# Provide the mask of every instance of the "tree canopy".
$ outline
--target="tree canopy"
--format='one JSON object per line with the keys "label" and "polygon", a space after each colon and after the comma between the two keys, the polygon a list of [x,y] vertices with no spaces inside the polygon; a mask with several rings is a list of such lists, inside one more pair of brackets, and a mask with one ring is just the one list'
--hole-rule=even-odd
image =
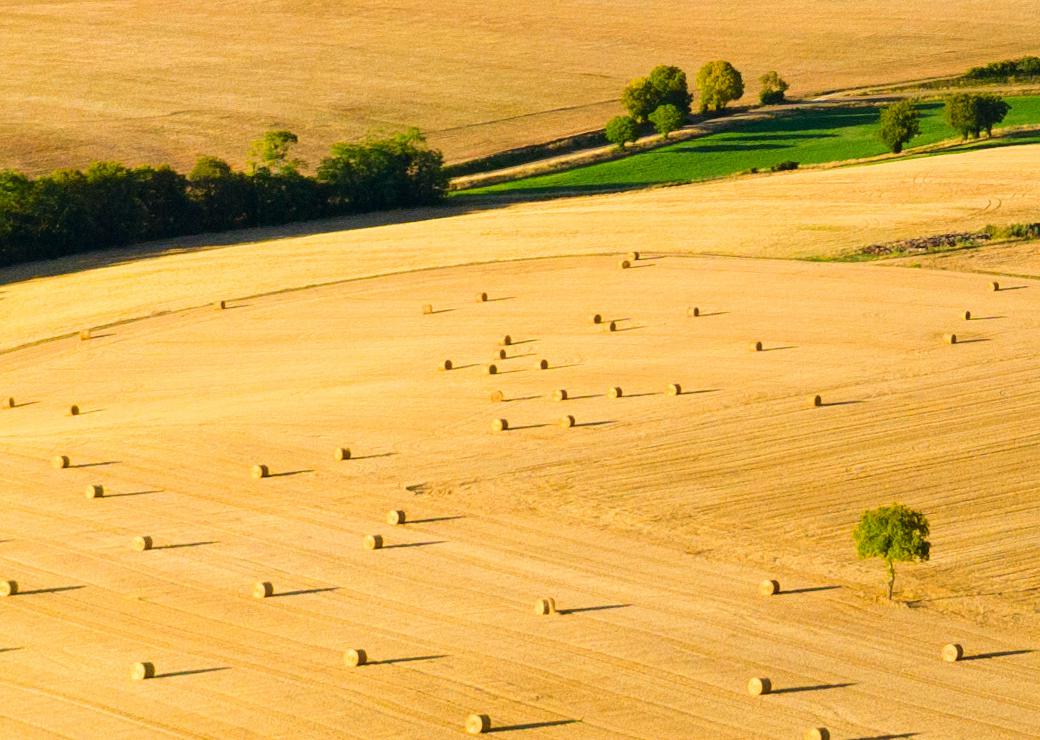
{"label": "tree canopy", "polygon": [[900,153],[904,147],[911,139],[920,134],[920,113],[915,105],[915,101],[908,99],[893,103],[881,108],[879,138],[892,153]]}
{"label": "tree canopy", "polygon": [[648,117],[657,132],[665,138],[672,132],[680,128],[685,117],[683,113],[675,106],[671,104],[664,104],[653,111]]}
{"label": "tree canopy", "polygon": [[304,164],[301,160],[289,157],[290,148],[299,142],[297,135],[287,130],[272,130],[265,133],[263,137],[253,142],[250,149],[251,161],[254,171],[263,168],[275,173],[281,174],[298,171]]}
{"label": "tree canopy", "polygon": [[707,63],[698,72],[696,83],[701,102],[700,107],[702,112],[712,109],[718,111],[723,109],[729,102],[741,98],[744,93],[744,85],[742,75],[729,62],[720,60]]}
{"label": "tree canopy", "polygon": [[645,123],[652,112],[663,105],[673,105],[684,115],[689,114],[693,97],[689,91],[685,72],[676,66],[659,65],[650,72],[649,76],[635,79],[627,85],[622,94],[622,103],[637,123]]}
{"label": "tree canopy", "polygon": [[858,525],[853,533],[858,556],[862,558],[882,558],[886,563],[889,575],[888,584],[888,599],[892,598],[895,576],[894,562],[928,561],[930,555],[929,524],[924,515],[901,504],[894,504],[862,512]]}
{"label": "tree canopy", "polygon": [[628,142],[635,142],[638,138],[638,125],[632,116],[616,116],[607,123],[605,131],[605,136],[608,142],[616,145],[619,149],[623,149]]}
{"label": "tree canopy", "polygon": [[759,96],[760,102],[764,105],[772,105],[781,103],[785,101],[785,94],[789,87],[788,83],[780,77],[777,71],[770,71],[760,77],[759,82],[761,86],[761,90]]}
{"label": "tree canopy", "polygon": [[965,139],[979,137],[982,131],[986,131],[987,135],[991,137],[993,127],[1004,119],[1011,108],[1008,103],[995,95],[987,94],[955,94],[945,99],[945,118],[949,125]]}

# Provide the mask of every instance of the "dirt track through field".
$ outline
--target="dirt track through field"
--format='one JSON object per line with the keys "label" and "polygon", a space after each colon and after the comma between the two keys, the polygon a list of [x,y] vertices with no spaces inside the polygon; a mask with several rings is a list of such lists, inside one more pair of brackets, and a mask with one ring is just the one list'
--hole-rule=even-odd
{"label": "dirt track through field", "polygon": [[[495,727],[525,737],[797,737],[807,726],[828,725],[835,736],[1021,737],[1040,726],[1033,688],[1040,676],[1035,452],[1040,395],[1034,363],[1040,330],[1040,282],[1015,279],[997,293],[978,275],[740,259],[663,257],[620,271],[613,256],[536,260],[410,273],[190,310],[8,353],[0,370],[0,386],[24,405],[0,411],[1,578],[16,578],[24,594],[0,600],[6,632],[0,651],[0,728],[11,734],[226,736],[452,737],[469,711],[489,712]],[[849,532],[860,510],[895,499],[924,509],[933,525],[934,561],[900,569],[900,594],[917,608],[876,605],[882,567],[854,559]],[[506,332],[515,339],[497,377],[482,372]],[[770,676],[779,693],[753,699],[743,687],[753,675]],[[940,646],[963,641],[969,660],[951,666],[938,660]],[[350,670],[341,661],[346,647],[365,648],[374,664]],[[131,683],[130,664],[154,660],[158,679]],[[785,593],[768,599],[755,593],[763,577],[779,577]],[[136,291],[161,296],[164,275],[139,276]],[[552,595],[565,614],[538,618],[533,602]],[[272,580],[276,596],[260,601],[248,595],[255,580]],[[383,523],[392,507],[419,521],[400,528]],[[613,334],[589,322],[596,310],[620,323]],[[135,553],[129,539],[152,534],[158,549]],[[361,537],[383,533],[388,548],[365,552]],[[252,481],[249,465],[267,463],[275,477]],[[107,497],[87,501],[83,486],[104,483]],[[75,467],[54,471],[46,462],[68,453]],[[337,445],[350,446],[354,460],[333,461]],[[508,418],[513,431],[492,433],[494,417]],[[551,402],[553,388],[568,388],[572,400]],[[555,424],[567,412],[579,422],[569,430]],[[625,388],[621,400],[603,396],[611,384]],[[436,370],[450,356],[460,370]],[[955,330],[966,343],[942,343]],[[813,392],[829,405],[809,408]],[[965,307],[984,320],[964,322]],[[684,395],[663,394],[676,381]],[[63,414],[74,401],[84,414]]]}

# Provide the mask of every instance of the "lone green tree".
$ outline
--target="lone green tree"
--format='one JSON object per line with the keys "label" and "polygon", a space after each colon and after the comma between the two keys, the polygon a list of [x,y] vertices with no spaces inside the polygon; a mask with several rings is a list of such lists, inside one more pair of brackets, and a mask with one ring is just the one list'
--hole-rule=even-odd
{"label": "lone green tree", "polygon": [[606,139],[620,149],[624,149],[626,143],[635,142],[638,138],[638,125],[633,117],[629,116],[616,116],[607,123],[605,130]]}
{"label": "lone green tree", "polygon": [[648,76],[632,80],[622,92],[622,103],[637,123],[645,123],[652,112],[663,105],[672,105],[685,115],[689,113],[692,100],[692,96],[689,91],[685,72],[678,67],[666,65],[659,65],[652,70]]}
{"label": "lone green tree", "polygon": [[296,173],[303,164],[302,160],[290,158],[290,150],[298,141],[298,136],[287,130],[272,130],[265,133],[263,137],[253,142],[250,149],[251,164],[254,172],[261,169],[278,174]]}
{"label": "lone green tree", "polygon": [[895,576],[894,562],[928,561],[930,553],[929,525],[925,515],[896,502],[890,506],[885,506],[863,512],[858,525],[853,533],[858,556],[864,558],[878,557],[886,561],[888,573],[888,600],[892,599]]}
{"label": "lone green tree", "polygon": [[759,97],[761,104],[766,105],[782,104],[785,100],[785,94],[789,87],[788,83],[780,77],[777,71],[770,71],[760,77],[759,82],[761,86]]}
{"label": "lone green tree", "polygon": [[996,95],[956,94],[946,98],[944,112],[947,123],[965,139],[978,138],[983,130],[991,137],[993,127],[1002,121],[1010,110],[1010,105]]}
{"label": "lone green tree", "polygon": [[648,118],[653,125],[656,131],[665,138],[668,138],[669,134],[682,126],[684,115],[677,107],[671,104],[666,104],[660,106],[651,113]]}
{"label": "lone green tree", "polygon": [[742,76],[729,62],[720,60],[707,63],[699,70],[696,81],[697,88],[701,98],[700,109],[702,113],[711,109],[718,111],[723,109],[729,102],[741,98],[744,93],[744,85]]}
{"label": "lone green tree", "polygon": [[879,138],[892,153],[900,153],[904,147],[911,139],[920,134],[920,114],[915,105],[915,101],[908,99],[889,104],[881,109]]}

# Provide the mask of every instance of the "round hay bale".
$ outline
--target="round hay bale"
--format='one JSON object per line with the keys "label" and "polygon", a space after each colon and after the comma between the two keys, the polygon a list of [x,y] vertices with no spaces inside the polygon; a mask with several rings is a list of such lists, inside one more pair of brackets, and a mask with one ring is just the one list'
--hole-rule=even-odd
{"label": "round hay bale", "polygon": [[560,419],[559,424],[560,428],[572,428],[575,424],[575,419],[573,415],[566,415]]}
{"label": "round hay bale", "polygon": [[10,580],[0,581],[0,597],[12,596],[18,594],[18,585],[16,581]]}
{"label": "round hay bale", "polygon": [[640,253],[637,251],[632,251],[627,254],[627,259],[632,262],[638,261],[640,258]]}
{"label": "round hay bale", "polygon": [[957,335],[952,333],[944,335],[944,342],[952,345],[957,343]]}
{"label": "round hay bale", "polygon": [[747,686],[748,693],[753,696],[757,696],[767,694],[771,692],[771,682],[769,678],[759,677],[749,679]]}
{"label": "round hay bale", "polygon": [[430,304],[424,304],[422,307],[422,311],[423,315],[428,315],[433,313],[433,306]]}
{"label": "round hay bale", "polygon": [[511,346],[513,342],[512,337],[507,334],[502,338],[501,343],[504,346]]}
{"label": "round hay bale", "polygon": [[682,390],[681,385],[677,383],[673,383],[668,385],[666,391],[668,395],[674,396],[678,396],[682,394]]}
{"label": "round hay bale", "polygon": [[962,658],[964,653],[962,645],[955,643],[946,644],[942,649],[941,656],[944,662],[957,662]]}
{"label": "round hay bale", "polygon": [[503,360],[508,359],[508,354],[506,349],[500,349],[496,354],[497,359]]}
{"label": "round hay bale", "polygon": [[631,267],[631,263],[628,259],[624,259],[620,261],[619,265],[621,269],[627,269]]}
{"label": "round hay bale", "polygon": [[8,397],[4,402],[4,406],[7,408],[15,408],[16,404],[14,397]]}
{"label": "round hay bale", "polygon": [[78,416],[80,413],[80,408],[75,403],[69,407],[69,416]]}
{"label": "round hay bale", "polygon": [[153,540],[151,536],[138,536],[133,538],[132,543],[132,548],[136,551],[144,551],[151,550],[153,546]]}
{"label": "round hay bale", "polygon": [[803,735],[804,740],[830,740],[830,731],[825,727],[814,727],[806,730]]}
{"label": "round hay bale", "polygon": [[490,395],[490,400],[493,402],[500,402],[504,401],[504,393],[499,390],[495,390]]}
{"label": "round hay bale", "polygon": [[51,459],[51,464],[53,468],[58,469],[62,469],[70,467],[70,457],[63,455],[60,456],[56,456]]}
{"label": "round hay bale", "polygon": [[133,664],[131,672],[131,679],[137,681],[149,679],[155,677],[155,668],[153,663],[149,662],[140,662]]}
{"label": "round hay bale", "polygon": [[365,535],[363,542],[364,549],[369,550],[374,550],[381,549],[384,543],[382,535]]}
{"label": "round hay bale", "polygon": [[689,307],[687,311],[688,317],[699,317],[700,314],[699,307]]}
{"label": "round hay bale", "polygon": [[591,319],[593,324],[597,325],[603,323],[603,318],[601,314],[595,312]]}
{"label": "round hay bale", "polygon": [[763,343],[760,341],[756,341],[753,346],[753,351],[759,352],[763,351]]}
{"label": "round hay bale", "polygon": [[488,365],[487,370],[488,374],[493,375],[498,374],[498,369],[496,364],[493,363]]}
{"label": "round hay bale", "polygon": [[759,594],[766,596],[776,595],[780,590],[780,585],[777,580],[769,579],[760,582],[759,587]]}
{"label": "round hay bale", "polygon": [[334,459],[338,461],[345,461],[351,459],[351,451],[349,448],[337,447],[334,453]]}
{"label": "round hay bale", "polygon": [[477,302],[487,302],[488,300],[488,294],[485,292],[480,292],[477,297]]}
{"label": "round hay bale", "polygon": [[1000,290],[1000,286],[999,282],[995,281],[994,280],[991,284],[991,290],[995,292]]}
{"label": "round hay bale", "polygon": [[811,397],[810,401],[812,406],[817,407],[821,407],[823,404],[822,396],[817,394]]}
{"label": "round hay bale", "polygon": [[609,332],[616,332],[618,328],[616,322],[614,321],[610,321],[607,328]]}
{"label": "round hay bale", "polygon": [[361,649],[347,649],[344,654],[344,662],[347,667],[357,667],[365,665],[367,662],[367,654],[365,650]]}
{"label": "round hay bale", "polygon": [[546,370],[544,369],[549,369],[549,364],[548,360],[542,358],[539,362],[539,369]]}
{"label": "round hay bale", "polygon": [[79,332],[79,339],[82,341],[86,341],[91,339],[91,331],[88,329],[84,329]]}
{"label": "round hay bale", "polygon": [[506,431],[509,428],[507,419],[499,418],[492,421],[492,427],[493,431],[498,432]]}
{"label": "round hay bale", "polygon": [[617,386],[608,389],[607,394],[608,398],[614,399],[623,398],[623,391],[621,387]]}
{"label": "round hay bale", "polygon": [[535,603],[534,610],[537,615],[548,615],[557,613],[556,604],[554,598],[540,598]]}
{"label": "round hay bale", "polygon": [[252,478],[256,479],[260,479],[269,477],[270,473],[268,466],[263,464],[257,464],[252,466],[251,473]]}
{"label": "round hay bale", "polygon": [[220,300],[217,305],[219,311],[220,310],[225,310],[227,307],[227,301],[225,300]]}
{"label": "round hay bale", "polygon": [[964,320],[969,321],[972,319],[972,315],[970,310],[966,310],[964,313]]}
{"label": "round hay bale", "polygon": [[465,729],[467,733],[473,735],[487,733],[491,727],[490,717],[485,714],[469,714],[465,723]]}
{"label": "round hay bale", "polygon": [[564,389],[558,389],[552,392],[552,399],[556,401],[563,401],[568,399],[568,392]]}
{"label": "round hay bale", "polygon": [[441,365],[441,369],[445,371],[449,371],[453,369],[453,362],[449,359],[445,359]]}
{"label": "round hay bale", "polygon": [[266,582],[258,582],[254,584],[252,591],[252,596],[255,598],[261,599],[269,597],[273,595],[273,583],[264,581]]}
{"label": "round hay bale", "polygon": [[406,516],[404,510],[391,510],[387,515],[387,523],[393,525],[400,525],[406,523]]}
{"label": "round hay bale", "polygon": [[94,484],[86,486],[85,497],[88,499],[100,498],[104,496],[104,489],[103,485]]}

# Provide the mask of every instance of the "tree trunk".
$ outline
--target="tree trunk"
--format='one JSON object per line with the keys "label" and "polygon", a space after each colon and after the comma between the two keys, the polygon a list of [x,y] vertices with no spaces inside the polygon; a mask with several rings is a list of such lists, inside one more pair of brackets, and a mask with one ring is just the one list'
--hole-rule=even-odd
{"label": "tree trunk", "polygon": [[894,563],[890,560],[886,560],[887,565],[889,573],[888,588],[888,598],[890,601],[892,600],[895,576]]}

